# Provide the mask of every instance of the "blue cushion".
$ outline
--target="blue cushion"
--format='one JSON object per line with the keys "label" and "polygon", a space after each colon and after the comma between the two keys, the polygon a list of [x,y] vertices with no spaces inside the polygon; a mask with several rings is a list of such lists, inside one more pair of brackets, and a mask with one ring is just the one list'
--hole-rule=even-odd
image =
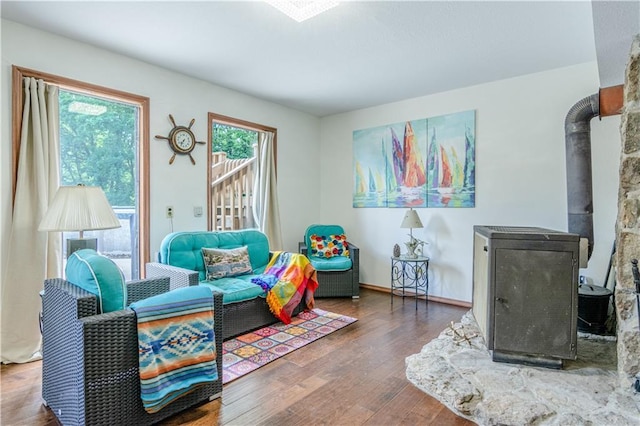
{"label": "blue cushion", "polygon": [[[263,266],[255,268],[254,268],[252,276],[249,277],[249,279],[256,275],[258,275],[263,274],[266,269],[266,265],[263,265]],[[237,277],[240,278],[242,277]]]}
{"label": "blue cushion", "polygon": [[308,256],[309,260],[313,267],[318,271],[345,271],[351,269],[352,265],[352,261],[349,257],[341,256],[336,256],[328,258],[321,258],[313,256]]}
{"label": "blue cushion", "polygon": [[265,293],[261,287],[250,282],[250,278],[254,278],[254,275],[247,275],[240,277],[229,277],[218,279],[211,281],[202,281],[199,285],[205,285],[210,287],[213,291],[217,291],[223,294],[223,304],[231,303],[254,299],[260,296],[265,296]]}
{"label": "blue cushion", "polygon": [[257,230],[251,229],[250,230],[228,231],[215,232],[211,231],[191,231],[171,233],[163,239],[160,249],[160,262],[198,272],[200,281],[206,280],[205,266],[200,248],[209,248],[232,249],[247,246],[249,254],[249,259],[254,272],[260,268],[264,268],[268,264],[269,258],[269,243],[266,235]]}
{"label": "blue cushion", "polygon": [[124,309],[126,305],[126,287],[123,273],[119,267],[110,259],[99,254],[94,249],[83,249],[74,252],[67,261],[65,269],[66,280],[79,287],[97,296],[99,309],[103,313]]}

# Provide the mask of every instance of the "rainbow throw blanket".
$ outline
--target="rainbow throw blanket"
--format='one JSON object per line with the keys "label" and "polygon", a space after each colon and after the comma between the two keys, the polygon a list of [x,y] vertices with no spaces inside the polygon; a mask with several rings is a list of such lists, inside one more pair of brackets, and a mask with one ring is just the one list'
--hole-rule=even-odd
{"label": "rainbow throw blanket", "polygon": [[267,293],[266,301],[272,313],[285,324],[291,323],[291,315],[304,296],[307,309],[313,309],[314,303],[313,294],[318,286],[316,270],[304,255],[295,253],[277,251],[273,255],[265,270],[264,274],[252,279],[253,283],[260,285]]}
{"label": "rainbow throw blanket", "polygon": [[133,303],[130,307],[136,312],[138,325],[139,357],[139,372],[141,384],[141,397],[145,410],[150,413],[155,413],[176,399],[192,391],[198,386],[218,380],[214,331],[213,302],[211,290],[205,286],[194,286],[178,289]]}

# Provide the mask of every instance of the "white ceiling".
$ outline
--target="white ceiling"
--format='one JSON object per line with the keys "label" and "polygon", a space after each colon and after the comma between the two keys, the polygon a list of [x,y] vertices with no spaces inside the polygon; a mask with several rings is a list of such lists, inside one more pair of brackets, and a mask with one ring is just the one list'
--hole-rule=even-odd
{"label": "white ceiling", "polygon": [[610,59],[614,50],[623,61],[611,59],[611,67],[599,66],[600,74],[607,73],[607,86],[622,83],[623,71],[633,35],[640,31],[640,0],[620,2],[599,2],[592,7],[591,1],[347,1],[324,13],[301,23],[296,22],[264,2],[248,1],[106,1],[71,2],[67,1],[5,1],[0,4],[3,18],[78,40],[232,89],[319,116],[323,116],[594,60],[602,61],[597,36],[605,40],[603,50]]}

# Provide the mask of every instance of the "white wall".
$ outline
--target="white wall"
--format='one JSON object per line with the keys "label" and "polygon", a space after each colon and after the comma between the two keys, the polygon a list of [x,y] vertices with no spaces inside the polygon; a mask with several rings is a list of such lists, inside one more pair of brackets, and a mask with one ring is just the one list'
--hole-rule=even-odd
{"label": "white wall", "polygon": [[11,204],[11,64],[132,93],[150,98],[150,170],[151,188],[150,249],[152,254],[158,250],[162,239],[171,229],[169,220],[165,218],[165,206],[174,206],[174,231],[206,229],[206,214],[200,218],[193,217],[193,206],[206,206],[207,186],[206,151],[203,146],[196,147],[193,153],[197,163],[194,167],[187,157],[177,157],[172,166],[168,164],[171,152],[166,141],[154,139],[154,135],[167,135],[171,127],[167,114],[172,114],[178,124],[187,125],[192,118],[196,120],[192,129],[199,140],[207,140],[207,112],[213,112],[278,128],[278,183],[284,246],[286,250],[297,250],[297,243],[309,223],[318,221],[319,170],[307,167],[305,159],[318,158],[320,121],[317,117],[239,93],[101,49],[2,19],[1,27],[2,41],[2,124],[0,154],[0,180],[2,192],[0,215],[2,230],[0,243],[3,265],[6,258]]}
{"label": "white wall", "polygon": [[[168,114],[172,113],[180,125],[196,118],[193,129],[199,140],[205,140],[207,112],[214,112],[278,128],[278,178],[285,249],[294,250],[307,225],[316,222],[335,222],[345,225],[351,240],[361,246],[361,282],[389,288],[389,257],[394,243],[401,243],[407,239],[406,232],[399,228],[405,209],[353,209],[352,204],[352,130],[472,109],[477,110],[476,121],[476,207],[471,209],[418,209],[426,229],[416,231],[416,236],[429,242],[426,252],[432,257],[430,294],[465,301],[471,301],[472,229],[474,224],[541,226],[561,230],[566,230],[566,212],[563,121],[567,111],[578,100],[598,91],[597,65],[592,63],[496,82],[346,113],[321,119],[107,51],[2,19],[2,66],[0,70],[2,107],[0,157],[1,221],[0,255],[6,259],[11,187],[11,64],[146,96],[151,99],[150,142],[151,176],[151,252],[156,251],[164,235],[172,229],[163,209],[169,204],[175,208],[174,230],[206,229],[206,218],[193,218],[192,206],[206,205],[206,164],[204,147],[195,148],[196,167],[183,157],[168,165],[171,153],[165,142],[152,138],[157,134],[166,135],[170,129]],[[594,170],[595,250],[588,270],[581,272],[601,282],[605,275],[614,236],[619,158],[619,116],[592,120]]]}
{"label": "white wall", "polygon": [[[567,231],[567,217],[565,165],[564,119],[571,106],[581,99],[598,91],[597,64],[593,62],[379,106],[323,118],[321,128],[323,176],[321,189],[322,221],[343,223],[352,241],[361,247],[361,282],[388,288],[390,277],[390,257],[393,245],[408,240],[407,231],[399,228],[406,209],[386,208],[352,208],[353,173],[352,130],[476,109],[476,208],[423,208],[417,210],[426,228],[413,231],[417,238],[430,242],[425,251],[432,259],[430,270],[430,295],[471,302],[472,286],[472,225],[496,225],[535,226]],[[614,230],[617,208],[617,194],[620,142],[619,130],[620,116],[592,120],[594,185],[595,250],[588,269],[580,272],[601,283],[604,279],[615,234]]]}

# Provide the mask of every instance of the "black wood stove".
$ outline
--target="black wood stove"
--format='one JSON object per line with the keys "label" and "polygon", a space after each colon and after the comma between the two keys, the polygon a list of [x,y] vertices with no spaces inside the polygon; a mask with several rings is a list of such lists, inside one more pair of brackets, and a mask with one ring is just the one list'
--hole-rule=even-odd
{"label": "black wood stove", "polygon": [[533,227],[493,226],[474,226],[473,303],[473,314],[483,334],[494,361],[527,364],[562,369],[563,359],[575,359],[577,352],[577,327],[578,277],[580,246],[580,235]]}

